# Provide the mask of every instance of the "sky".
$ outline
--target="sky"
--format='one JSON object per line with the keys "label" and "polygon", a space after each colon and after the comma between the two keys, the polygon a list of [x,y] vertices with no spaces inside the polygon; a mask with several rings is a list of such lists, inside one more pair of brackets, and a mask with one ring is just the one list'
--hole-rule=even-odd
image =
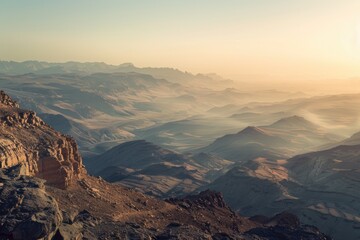
{"label": "sky", "polygon": [[347,78],[360,76],[360,1],[356,0],[199,0],[63,0],[33,0],[29,1],[15,0],[0,0],[0,60],[11,60],[15,61],[36,60],[55,62],[75,61],[88,62],[105,62],[111,64],[120,64],[129,61],[140,67],[150,66],[155,67],[167,66],[196,73],[207,73],[214,72],[236,80],[245,77],[297,79],[308,79]]}

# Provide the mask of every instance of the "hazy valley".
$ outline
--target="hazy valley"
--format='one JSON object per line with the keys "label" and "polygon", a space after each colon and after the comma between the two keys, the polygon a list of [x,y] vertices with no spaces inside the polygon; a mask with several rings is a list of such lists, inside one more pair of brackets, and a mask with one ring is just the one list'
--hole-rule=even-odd
{"label": "hazy valley", "polygon": [[[3,125],[1,135],[2,167],[11,167],[20,163],[26,163],[28,174],[48,180],[47,190],[67,213],[81,211],[81,200],[95,206],[86,209],[95,220],[91,223],[79,214],[72,224],[63,222],[60,228],[64,235],[74,231],[90,237],[100,233],[106,235],[109,228],[127,229],[123,238],[134,236],[151,236],[157,239],[167,239],[159,236],[181,235],[183,231],[190,231],[194,239],[207,239],[206,234],[213,239],[269,239],[281,224],[271,224],[271,217],[283,212],[295,214],[302,223],[318,227],[320,231],[336,239],[359,239],[360,217],[359,196],[360,118],[360,94],[316,95],[307,92],[261,89],[254,91],[240,83],[225,79],[213,74],[193,74],[170,68],[138,68],[131,64],[115,66],[102,63],[82,63],[72,62],[60,64],[31,61],[22,63],[0,62],[0,88],[18,101],[22,108],[37,112],[35,120],[21,120],[24,115],[23,111],[3,100],[2,117]],[[241,219],[236,231],[227,226],[218,231],[212,214],[218,214],[224,219],[230,214],[234,221]],[[58,164],[43,162],[42,153],[50,145],[64,150],[47,152],[55,158],[64,154]],[[313,230],[305,229],[287,219],[287,228],[313,236]],[[71,140],[56,141],[53,136],[73,137],[80,148],[78,153]],[[51,171],[57,172],[59,166],[66,181],[53,179]],[[5,185],[14,180],[5,172],[0,176]],[[65,191],[55,187],[66,185],[73,180],[77,183]],[[23,136],[39,136],[24,142],[17,141]],[[215,238],[219,232],[225,233],[230,238]],[[176,214],[183,214],[183,222],[176,222]],[[66,201],[72,201],[75,209],[68,209]],[[193,223],[187,225],[185,219],[199,219]],[[112,217],[108,208],[113,208],[117,215]],[[297,239],[290,232],[285,239]],[[67,150],[67,141],[71,142],[72,150]],[[205,190],[220,191],[223,196]],[[205,232],[201,224],[210,224]],[[202,192],[198,197],[184,197]],[[84,191],[84,196],[77,195],[76,191]],[[320,236],[305,239],[326,239]],[[252,229],[264,227],[260,232]],[[88,231],[80,230],[87,225]],[[20,177],[13,181],[24,181]],[[40,183],[36,183],[39,188],[43,188]],[[16,147],[19,152],[12,153]]]}
{"label": "hazy valley", "polygon": [[138,0],[78,1],[25,1],[1,0],[0,9],[0,240],[360,240],[360,0],[333,1],[232,0],[160,1]]}

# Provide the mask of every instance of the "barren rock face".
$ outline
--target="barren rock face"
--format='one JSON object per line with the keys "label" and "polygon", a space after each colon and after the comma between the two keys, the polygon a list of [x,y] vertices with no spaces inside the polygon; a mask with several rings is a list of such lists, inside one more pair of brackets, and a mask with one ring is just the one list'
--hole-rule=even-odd
{"label": "barren rock face", "polygon": [[208,190],[201,192],[197,195],[189,195],[183,198],[171,198],[167,200],[169,202],[175,204],[177,204],[185,208],[195,207],[196,208],[212,208],[216,207],[219,208],[223,208],[231,211],[230,209],[225,202],[221,193]]}
{"label": "barren rock face", "polygon": [[0,169],[0,239],[51,239],[60,225],[62,220],[61,212],[55,199],[45,192],[45,187],[42,180],[21,175],[25,170],[23,165],[19,165],[6,170]]}
{"label": "barren rock face", "polygon": [[85,170],[82,164],[82,160],[75,142],[72,138],[63,135],[56,131],[46,124],[33,112],[20,109],[18,104],[2,91],[0,91],[0,168],[7,168],[22,163],[26,166],[26,171],[28,175],[33,175],[45,179],[51,185],[62,188],[66,188],[75,180],[81,177]]}
{"label": "barren rock face", "polygon": [[0,93],[0,103],[8,106],[19,108],[19,105],[15,102],[17,101],[13,101],[10,96],[8,96],[5,92],[1,90]]}

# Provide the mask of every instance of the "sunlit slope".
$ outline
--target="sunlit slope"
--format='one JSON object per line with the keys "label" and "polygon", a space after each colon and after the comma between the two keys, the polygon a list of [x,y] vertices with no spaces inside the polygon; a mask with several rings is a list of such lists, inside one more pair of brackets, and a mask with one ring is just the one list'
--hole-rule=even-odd
{"label": "sunlit slope", "polygon": [[202,151],[216,154],[226,159],[237,161],[246,161],[261,157],[271,160],[285,159],[300,152],[304,152],[317,146],[336,141],[340,139],[339,137],[326,131],[327,130],[299,116],[291,116],[293,117],[284,118],[270,125],[257,127],[250,126],[235,134],[229,134],[217,139],[211,144],[197,151]]}

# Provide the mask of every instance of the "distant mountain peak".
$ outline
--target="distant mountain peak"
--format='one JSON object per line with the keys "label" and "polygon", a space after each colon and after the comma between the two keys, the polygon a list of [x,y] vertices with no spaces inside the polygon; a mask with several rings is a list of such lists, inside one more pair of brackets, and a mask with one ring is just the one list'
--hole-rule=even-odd
{"label": "distant mountain peak", "polygon": [[301,121],[305,122],[304,121],[308,122],[308,120],[307,120],[303,117],[298,115],[294,115],[292,116],[286,117],[279,120],[280,121]]}
{"label": "distant mountain peak", "polygon": [[125,67],[123,68],[131,67],[132,68],[136,66],[132,63],[128,62],[129,63],[124,63],[119,65],[119,67]]}
{"label": "distant mountain peak", "polygon": [[271,135],[264,130],[259,127],[253,126],[249,126],[244,129],[241,131],[237,133],[240,134],[256,134],[267,135]]}
{"label": "distant mountain peak", "polygon": [[351,139],[360,139],[360,132],[357,132],[353,134],[350,138]]}
{"label": "distant mountain peak", "polygon": [[292,116],[283,118],[270,125],[269,127],[274,128],[282,128],[286,129],[291,128],[291,129],[298,128],[312,128],[310,129],[318,128],[318,126],[304,118],[304,117],[296,115],[294,115]]}
{"label": "distant mountain peak", "polygon": [[158,148],[160,148],[160,147],[156,145],[151,142],[147,141],[143,139],[137,139],[139,140],[134,140],[122,143],[123,144],[117,145],[119,146],[132,145],[141,147],[144,146],[150,146]]}

